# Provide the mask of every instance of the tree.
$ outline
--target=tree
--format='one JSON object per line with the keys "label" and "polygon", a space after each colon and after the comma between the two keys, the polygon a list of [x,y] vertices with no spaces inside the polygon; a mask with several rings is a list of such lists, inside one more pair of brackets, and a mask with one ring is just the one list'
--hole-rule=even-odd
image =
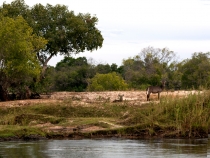
{"label": "tree", "polygon": [[42,75],[44,75],[48,63],[51,58],[59,54],[66,56],[70,56],[73,53],[77,53],[85,51],[85,50],[92,51],[101,47],[103,42],[103,38],[100,31],[96,27],[98,20],[96,16],[92,16],[89,14],[84,14],[80,13],[76,16],[73,11],[68,10],[67,6],[63,5],[57,5],[53,6],[49,4],[45,6],[41,5],[42,4],[37,4],[30,8],[25,4],[24,0],[14,0],[11,4],[7,4],[3,3],[3,5],[0,9],[4,16],[15,17],[21,15],[23,16],[31,27],[32,27],[35,34],[48,40],[47,46],[41,50],[37,52],[37,56],[42,65]]}
{"label": "tree", "polygon": [[175,53],[167,48],[160,49],[160,48],[147,47],[147,48],[142,49],[142,50],[139,54],[132,58],[123,61],[123,76],[128,84],[133,88],[144,89],[149,85],[159,85],[161,80],[166,80],[168,77],[168,73],[170,70],[169,68],[171,64],[175,62]]}
{"label": "tree", "polygon": [[182,86],[185,88],[194,88],[196,89],[201,87],[208,88],[209,88],[210,84],[210,52],[206,53],[198,52],[200,53],[195,53],[192,55],[192,59],[185,60],[181,63],[182,65],[180,69],[180,71],[183,75],[182,76]]}
{"label": "tree", "polygon": [[45,78],[41,80],[39,81],[41,82],[36,83],[33,88],[32,85],[30,88],[36,89],[33,91],[36,91],[39,95],[40,93],[44,93],[46,94],[51,92],[56,91],[56,84],[55,79],[57,75],[57,73],[54,67],[52,66],[48,66],[47,71],[46,69]]}
{"label": "tree", "polygon": [[63,67],[67,66],[71,67],[72,66],[86,66],[88,65],[86,57],[81,57],[74,59],[76,58],[70,57],[63,57],[65,58],[56,64],[56,68],[57,70]]}
{"label": "tree", "polygon": [[88,83],[87,82],[87,77],[89,74],[88,69],[89,71],[89,66],[85,57],[80,57],[76,59],[75,59],[71,57],[65,57],[65,58],[58,63],[57,62],[56,69],[55,82],[55,86],[56,90],[61,91],[84,91],[86,88]]}
{"label": "tree", "polygon": [[122,77],[117,74],[116,72],[111,72],[113,73],[103,74],[97,74],[91,79],[90,80],[90,85],[88,86],[88,90],[91,91],[102,91],[111,90],[109,91],[116,90],[125,90],[129,87],[128,86],[122,78]]}
{"label": "tree", "polygon": [[12,18],[16,18],[16,17],[21,15],[21,16],[25,18],[25,16],[26,18],[29,10],[29,6],[25,4],[24,0],[14,0],[16,1],[12,1],[11,4],[6,4],[6,3],[5,1],[1,7],[0,6],[0,11],[3,15],[4,16]]}
{"label": "tree", "polygon": [[126,59],[128,60],[124,60],[123,62],[124,66],[123,64],[124,73],[123,74],[126,81],[132,88],[136,88],[140,86],[139,85],[143,84],[147,81],[142,81],[142,77],[145,76],[144,67],[143,63],[140,59],[139,61],[139,56],[135,56],[137,57]]}
{"label": "tree", "polygon": [[145,68],[148,75],[152,75],[155,73],[159,75],[161,79],[162,78],[167,78],[166,74],[166,70],[169,65],[173,62],[174,62],[176,58],[175,57],[175,53],[167,48],[159,49],[161,48],[146,47],[148,48],[145,48],[140,52],[139,57],[144,63]]}
{"label": "tree", "polygon": [[182,66],[182,62],[175,62],[171,63],[167,69],[167,73],[168,79],[167,77],[167,82],[166,84],[169,89],[173,89],[178,90],[176,89],[181,89],[182,85],[182,75],[183,75],[181,71],[180,70]]}
{"label": "tree", "polygon": [[100,74],[106,74],[111,72],[112,70],[109,64],[98,64],[96,67],[96,72]]}
{"label": "tree", "polygon": [[32,29],[22,17],[20,16],[14,19],[7,17],[0,16],[0,88],[0,96],[0,100],[8,100],[7,93],[9,92],[9,88],[14,88],[10,90],[15,90],[20,93],[21,91],[25,91],[28,86],[34,81],[32,80],[37,80],[40,73],[40,65],[37,59],[36,55],[36,51],[40,50],[45,45],[47,41],[42,38],[32,34]]}

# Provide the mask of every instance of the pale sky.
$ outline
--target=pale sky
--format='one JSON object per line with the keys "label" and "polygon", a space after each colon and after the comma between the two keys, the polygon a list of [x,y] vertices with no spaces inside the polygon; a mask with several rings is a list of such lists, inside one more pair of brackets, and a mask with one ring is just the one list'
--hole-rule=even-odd
{"label": "pale sky", "polygon": [[[180,60],[191,58],[191,55],[195,52],[203,52],[205,53],[210,51],[210,22],[209,18],[210,14],[210,0],[58,0],[40,0],[42,1],[34,0],[25,0],[25,3],[30,6],[39,3],[45,5],[48,3],[52,5],[61,4],[65,5],[76,14],[81,13],[89,13],[92,15],[96,15],[99,21],[97,26],[104,38],[104,42],[102,48],[92,52],[88,52],[80,53],[79,56],[85,56],[87,59],[92,58],[96,63],[109,64],[115,63],[120,66],[122,63],[123,59],[131,58],[139,54],[143,48],[150,46],[157,48],[162,48],[166,47],[175,52]],[[49,64],[53,66],[58,62],[63,59],[63,56],[58,56],[53,58],[52,58]],[[0,0],[2,6],[4,1],[10,4],[12,0]],[[71,57],[78,57],[74,55]]]}

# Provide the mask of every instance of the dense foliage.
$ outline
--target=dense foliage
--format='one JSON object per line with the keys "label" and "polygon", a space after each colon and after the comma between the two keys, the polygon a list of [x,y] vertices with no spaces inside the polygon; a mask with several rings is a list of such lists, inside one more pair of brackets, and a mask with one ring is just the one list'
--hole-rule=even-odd
{"label": "dense foliage", "polygon": [[36,57],[36,51],[42,48],[46,44],[46,40],[33,34],[31,29],[26,22],[22,17],[18,17],[14,19],[7,17],[1,17],[0,20],[0,78],[0,100],[8,100],[7,93],[5,93],[9,90],[13,93],[18,92],[20,97],[22,98],[22,92],[26,90],[33,82],[33,80],[38,80],[40,73],[41,66],[40,68],[39,62]]}
{"label": "dense foliage", "polygon": [[[0,19],[1,25],[0,30],[1,36],[0,34],[1,57],[0,61],[2,65],[1,67],[3,75],[1,73],[0,84],[0,90],[1,96],[0,100],[8,100],[8,94],[12,92],[14,94],[20,93],[26,94],[26,90],[31,93],[31,89],[35,92],[47,91],[53,87],[51,84],[55,80],[49,78],[49,71],[48,76],[45,74],[47,69],[49,60],[54,56],[60,54],[65,56],[69,56],[73,53],[77,54],[86,50],[91,51],[102,47],[103,39],[101,33],[96,27],[98,20],[96,16],[91,16],[89,13],[85,14],[80,13],[76,16],[73,11],[69,11],[67,6],[63,5],[57,5],[53,6],[48,3],[45,7],[41,4],[37,4],[31,7],[25,4],[24,0],[13,0],[10,5],[5,2],[0,7]],[[80,70],[79,76],[75,70],[71,75],[74,79],[78,79],[83,70]],[[33,83],[24,84],[23,80],[28,82],[28,78],[33,79]],[[9,83],[8,85],[9,80],[14,80],[14,83]],[[72,87],[76,83],[72,83],[68,86]],[[14,84],[18,91],[14,92]],[[80,90],[85,89],[80,85],[75,86],[81,86]],[[75,88],[70,88],[67,90],[75,90]],[[27,99],[30,95],[23,97]],[[17,74],[19,77],[16,82]],[[34,54],[26,54],[29,52]],[[37,75],[41,75],[38,79]],[[80,84],[83,84],[82,80]],[[59,89],[63,89],[60,86]]]}
{"label": "dense foliage", "polygon": [[[145,90],[147,86],[152,85],[159,85],[161,80],[166,80],[166,89],[176,90],[179,89],[208,89],[210,80],[209,76],[210,70],[209,71],[210,66],[209,53],[199,53],[195,53],[192,55],[192,59],[188,59],[180,62],[174,60],[168,63],[164,63],[159,62],[159,57],[154,60],[150,60],[150,66],[143,61],[147,59],[143,60],[138,56],[124,60],[121,66],[114,64],[100,64],[96,65],[89,63],[85,57],[81,57],[75,59],[71,57],[65,57],[64,59],[57,63],[56,67],[48,67],[45,80],[48,85],[45,87],[50,91],[86,91],[119,90],[123,90],[123,88],[116,88],[114,85],[118,84],[118,81],[110,78],[114,77],[112,75],[120,77],[121,82],[126,83],[125,89],[132,89]],[[51,89],[49,89],[49,83],[46,79],[51,81]]]}
{"label": "dense foliage", "polygon": [[116,71],[111,73],[105,74],[96,74],[90,81],[90,83],[88,87],[87,86],[88,90],[93,91],[104,91],[108,90],[111,91],[122,90],[126,90],[128,86],[122,78],[121,76],[117,75]]}
{"label": "dense foliage", "polygon": [[80,13],[76,16],[73,11],[69,11],[67,6],[63,5],[57,5],[53,6],[49,4],[45,6],[39,3],[30,8],[25,4],[24,0],[15,0],[10,4],[6,4],[5,1],[0,9],[0,12],[5,16],[15,18],[20,15],[24,17],[24,18],[33,29],[33,32],[37,35],[43,37],[49,41],[44,48],[37,52],[37,56],[42,65],[42,75],[44,75],[48,63],[51,58],[59,53],[62,55],[67,55],[68,57],[72,53],[77,53],[85,51],[85,50],[92,51],[101,47],[103,42],[103,38],[100,31],[96,27],[98,21],[97,17],[89,15],[89,13],[85,14]]}
{"label": "dense foliage", "polygon": [[203,88],[208,88],[210,85],[210,53],[203,53],[199,52],[201,53],[195,53],[192,55],[192,59],[184,60],[181,64],[180,71],[182,74],[182,87],[185,88],[196,88],[194,89]]}
{"label": "dense foliage", "polygon": [[88,76],[89,71],[89,67],[87,61],[88,60],[84,57],[82,57],[75,59],[71,57],[65,57],[64,60],[63,60],[56,65],[55,85],[55,89],[58,91],[85,91],[85,90],[87,86],[87,81],[86,77]]}

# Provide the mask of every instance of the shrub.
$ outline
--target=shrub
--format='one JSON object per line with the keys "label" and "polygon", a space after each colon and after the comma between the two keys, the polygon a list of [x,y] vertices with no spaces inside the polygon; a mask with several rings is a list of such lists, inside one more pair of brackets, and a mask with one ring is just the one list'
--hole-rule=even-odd
{"label": "shrub", "polygon": [[109,91],[114,90],[126,90],[128,87],[127,82],[126,84],[122,77],[115,72],[111,72],[113,73],[103,74],[96,74],[91,80],[90,78],[90,83],[88,87],[88,90],[91,91],[102,91],[111,90]]}

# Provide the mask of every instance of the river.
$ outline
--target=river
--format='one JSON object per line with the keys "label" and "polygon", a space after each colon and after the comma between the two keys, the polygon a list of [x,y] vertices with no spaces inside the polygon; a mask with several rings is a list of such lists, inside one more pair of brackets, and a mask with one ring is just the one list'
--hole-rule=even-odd
{"label": "river", "polygon": [[210,157],[210,140],[206,139],[166,139],[138,140],[120,139],[116,139],[98,139],[66,140],[51,140],[29,141],[12,141],[0,142],[0,158],[170,158],[189,158],[198,157],[200,158],[205,157]]}

